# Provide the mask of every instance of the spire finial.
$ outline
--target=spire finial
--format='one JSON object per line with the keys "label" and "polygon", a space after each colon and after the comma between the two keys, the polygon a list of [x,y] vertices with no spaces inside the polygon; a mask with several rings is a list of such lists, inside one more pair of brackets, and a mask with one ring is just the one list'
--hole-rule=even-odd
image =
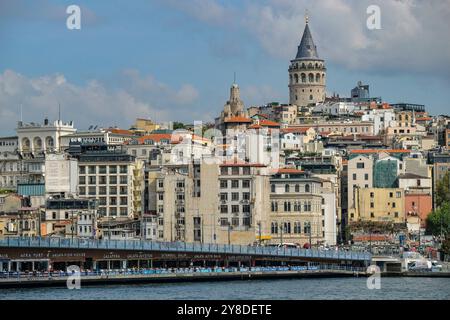
{"label": "spire finial", "polygon": [[308,24],[309,20],[309,13],[308,9],[306,9],[305,14],[305,23]]}
{"label": "spire finial", "polygon": [[236,84],[236,72],[234,72],[234,79],[233,83]]}

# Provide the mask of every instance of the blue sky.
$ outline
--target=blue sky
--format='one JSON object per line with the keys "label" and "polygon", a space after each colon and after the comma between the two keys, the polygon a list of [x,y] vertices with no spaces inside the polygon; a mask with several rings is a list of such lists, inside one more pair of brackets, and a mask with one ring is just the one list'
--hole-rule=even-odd
{"label": "blue sky", "polygon": [[[365,27],[367,5],[378,1],[335,0],[310,1],[304,0],[221,1],[207,0],[168,0],[102,1],[0,0],[0,134],[13,134],[21,104],[25,121],[41,121],[45,116],[56,117],[58,102],[62,106],[64,120],[73,120],[80,130],[92,125],[129,127],[137,116],[149,117],[158,121],[176,120],[190,122],[197,120],[210,121],[219,114],[228,96],[235,71],[245,105],[257,105],[272,101],[287,102],[288,96],[287,81],[289,60],[294,57],[303,31],[305,9],[310,11],[310,27],[321,57],[327,61],[327,92],[346,96],[359,79],[371,85],[371,94],[393,104],[400,101],[425,104],[431,114],[447,113],[450,94],[450,45],[448,41],[450,5],[448,1],[435,0],[432,6],[420,1],[380,1],[382,29],[370,31]],[[65,7],[74,3],[81,7],[81,30],[67,30]]]}

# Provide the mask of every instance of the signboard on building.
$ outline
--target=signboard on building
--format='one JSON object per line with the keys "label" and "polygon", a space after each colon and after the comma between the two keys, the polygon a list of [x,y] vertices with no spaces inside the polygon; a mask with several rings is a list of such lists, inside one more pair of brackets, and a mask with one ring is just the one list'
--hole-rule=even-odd
{"label": "signboard on building", "polygon": [[62,192],[69,193],[76,193],[77,177],[77,161],[74,159],[69,159],[62,155],[49,155],[45,162],[45,187],[47,193],[58,193]]}

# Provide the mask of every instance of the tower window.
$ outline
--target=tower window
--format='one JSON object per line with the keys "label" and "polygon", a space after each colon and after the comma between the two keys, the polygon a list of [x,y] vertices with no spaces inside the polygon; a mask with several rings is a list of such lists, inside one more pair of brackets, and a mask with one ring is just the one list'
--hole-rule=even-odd
{"label": "tower window", "polygon": [[310,98],[308,99],[313,100],[313,95],[310,95]]}

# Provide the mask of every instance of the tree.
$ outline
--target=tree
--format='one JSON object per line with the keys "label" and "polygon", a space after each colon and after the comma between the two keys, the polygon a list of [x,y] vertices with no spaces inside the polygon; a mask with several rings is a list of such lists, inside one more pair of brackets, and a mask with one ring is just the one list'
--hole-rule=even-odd
{"label": "tree", "polygon": [[185,125],[183,123],[179,122],[173,122],[173,130],[181,129],[185,129]]}
{"label": "tree", "polygon": [[441,207],[444,203],[450,203],[450,172],[447,172],[443,178],[439,181],[438,182],[436,188],[436,206],[437,208]]}
{"label": "tree", "polygon": [[441,207],[437,209],[428,215],[427,220],[427,232],[433,235],[437,236],[441,235],[441,230],[444,237],[450,233],[450,202],[444,202]]}

